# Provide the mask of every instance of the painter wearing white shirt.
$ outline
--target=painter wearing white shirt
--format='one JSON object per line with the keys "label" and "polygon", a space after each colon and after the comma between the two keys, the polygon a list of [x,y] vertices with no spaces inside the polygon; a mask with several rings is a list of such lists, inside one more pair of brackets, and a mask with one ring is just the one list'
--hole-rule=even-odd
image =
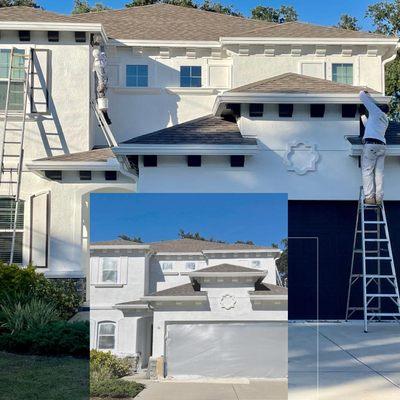
{"label": "painter wearing white shirt", "polygon": [[365,127],[363,139],[363,149],[361,161],[363,185],[366,204],[381,204],[383,199],[383,187],[384,165],[386,150],[386,143],[385,134],[389,123],[388,118],[385,112],[389,110],[387,105],[381,107],[384,109],[379,108],[367,92],[361,91],[359,96],[366,109],[368,110],[368,118],[364,115],[360,116]]}

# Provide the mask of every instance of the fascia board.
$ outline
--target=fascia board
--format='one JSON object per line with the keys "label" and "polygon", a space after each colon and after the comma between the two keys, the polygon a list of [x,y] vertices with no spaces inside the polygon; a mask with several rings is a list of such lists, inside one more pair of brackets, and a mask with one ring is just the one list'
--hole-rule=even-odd
{"label": "fascia board", "polygon": [[201,272],[201,269],[197,272],[189,273],[188,276],[192,278],[201,278],[208,277],[223,278],[227,277],[231,278],[242,277],[258,277],[256,278],[268,276],[266,271],[259,270],[261,271],[259,272]]}
{"label": "fascia board", "polygon": [[254,295],[250,294],[249,296],[251,301],[252,300],[273,301],[279,300],[283,301],[287,301],[288,299],[288,295]]}
{"label": "fascia board", "polygon": [[32,161],[26,164],[27,169],[32,171],[43,170],[60,170],[73,171],[80,170],[103,171],[119,171],[121,167],[118,161],[114,162],[82,162],[78,161],[74,162],[56,161]]}
{"label": "fascia board", "polygon": [[161,302],[165,301],[166,302],[177,301],[182,302],[186,301],[190,302],[197,301],[207,301],[208,297],[205,295],[203,296],[145,296],[140,300],[145,301],[150,301]]}
{"label": "fascia board", "polygon": [[187,255],[201,255],[204,253],[200,252],[155,252],[155,255],[158,256],[167,256],[174,255],[172,256]]}
{"label": "fascia board", "polygon": [[162,40],[141,40],[121,39],[115,38],[117,39],[110,39],[108,43],[109,45],[120,46],[127,46],[134,47],[136,46],[141,47],[145,46],[152,47],[160,47],[183,48],[189,47],[192,48],[221,48],[221,43],[217,41],[196,41]]}
{"label": "fascia board", "polygon": [[396,45],[399,41],[397,37],[389,38],[314,38],[290,37],[268,37],[267,35],[263,37],[221,37],[220,41],[222,45],[237,44],[298,44],[313,45],[317,44],[336,45],[350,44],[359,45],[373,45],[377,46],[382,45]]}
{"label": "fascia board", "polygon": [[113,149],[114,154],[119,155],[155,155],[203,155],[255,155],[259,150],[257,145],[169,145],[161,144],[163,145],[145,144],[120,144],[119,146]]}

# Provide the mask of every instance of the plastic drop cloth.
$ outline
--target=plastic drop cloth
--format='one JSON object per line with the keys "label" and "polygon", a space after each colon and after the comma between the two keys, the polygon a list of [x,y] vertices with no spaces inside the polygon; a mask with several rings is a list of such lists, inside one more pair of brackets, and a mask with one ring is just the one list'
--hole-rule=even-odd
{"label": "plastic drop cloth", "polygon": [[287,378],[288,367],[287,363],[288,355],[288,332],[287,322],[242,322],[240,323],[209,323],[187,324],[171,324],[167,326],[166,351],[167,373],[168,377],[191,378],[231,378],[235,377],[256,378]]}

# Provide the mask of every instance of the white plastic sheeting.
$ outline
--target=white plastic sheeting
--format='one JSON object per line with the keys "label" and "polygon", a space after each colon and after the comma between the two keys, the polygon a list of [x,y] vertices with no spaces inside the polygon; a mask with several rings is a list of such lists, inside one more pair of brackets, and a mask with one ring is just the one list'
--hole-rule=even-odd
{"label": "white plastic sheeting", "polygon": [[235,377],[256,378],[287,378],[288,341],[287,322],[234,322],[222,323],[169,324],[167,328],[166,349],[167,377],[192,378],[231,378]]}

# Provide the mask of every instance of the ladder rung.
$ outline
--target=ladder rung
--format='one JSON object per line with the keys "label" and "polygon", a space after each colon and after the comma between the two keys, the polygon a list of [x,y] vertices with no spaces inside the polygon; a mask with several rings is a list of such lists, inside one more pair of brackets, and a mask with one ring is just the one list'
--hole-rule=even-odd
{"label": "ladder rung", "polygon": [[390,257],[381,257],[377,256],[379,257],[365,257],[366,260],[392,260],[392,258]]}
{"label": "ladder rung", "polygon": [[19,182],[15,181],[1,181],[0,183],[3,184],[16,184]]}
{"label": "ladder rung", "polygon": [[[347,309],[354,311],[364,310],[364,307],[350,307]],[[368,307],[368,310],[379,310],[379,307]]]}
{"label": "ladder rung", "polygon": [[16,158],[21,156],[18,154],[4,154],[4,157],[9,157]]}
{"label": "ladder rung", "polygon": [[367,297],[397,297],[397,294],[396,293],[390,294],[381,294],[377,293],[379,294],[367,294]]}
{"label": "ladder rung", "polygon": [[21,142],[19,141],[4,141],[5,144],[21,144]]}
{"label": "ladder rung", "polygon": [[[376,230],[364,230],[364,234],[365,233],[378,233],[378,231]],[[357,230],[357,233],[362,233],[363,231],[361,230]]]}
{"label": "ladder rung", "polygon": [[389,317],[391,316],[395,317],[393,316],[399,316],[400,318],[400,313],[367,313],[367,316],[385,316]]}
{"label": "ladder rung", "polygon": [[3,167],[2,170],[3,174],[5,172],[9,172],[18,171],[18,168],[14,167],[15,168],[11,167]]}
{"label": "ladder rung", "polygon": [[365,274],[366,278],[381,279],[388,279],[395,278],[395,275],[387,275],[371,274]]}
{"label": "ladder rung", "polygon": [[372,221],[364,221],[364,224],[385,224],[385,222],[383,221],[376,221],[370,220]]}
{"label": "ladder rung", "polygon": [[390,240],[386,239],[379,239],[375,238],[377,239],[365,239],[366,242],[387,242]]}
{"label": "ladder rung", "polygon": [[[366,250],[365,253],[377,253],[380,251],[378,250]],[[355,249],[354,252],[357,253],[363,253],[363,250],[361,249]],[[381,250],[382,252],[382,249]]]}

